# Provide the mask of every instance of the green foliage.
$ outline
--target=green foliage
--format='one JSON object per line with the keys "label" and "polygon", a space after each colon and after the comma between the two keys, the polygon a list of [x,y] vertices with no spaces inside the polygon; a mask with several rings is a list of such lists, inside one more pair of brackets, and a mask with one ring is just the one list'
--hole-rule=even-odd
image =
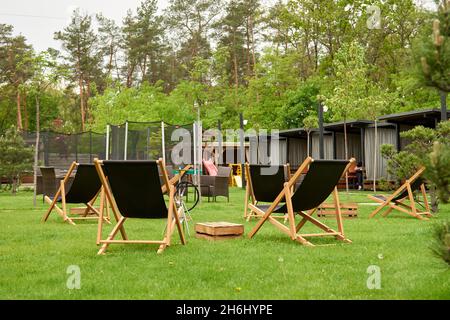
{"label": "green foliage", "polygon": [[318,128],[318,116],[317,114],[313,112],[309,112],[309,113],[303,120],[303,126],[302,126],[305,130],[310,131],[313,129]]}
{"label": "green foliage", "polygon": [[20,176],[25,172],[32,169],[33,155],[33,149],[27,147],[24,142],[19,132],[14,127],[10,127],[4,134],[0,136],[0,176],[7,177],[12,186],[12,192],[14,195],[17,191],[18,185],[20,181]]}
{"label": "green foliage", "polygon": [[438,11],[432,24],[432,29],[428,34],[424,33],[421,38],[416,44],[416,56],[420,59],[421,73],[423,82],[428,86],[433,87],[443,92],[450,92],[450,20],[450,0],[444,0],[440,3]]}
{"label": "green foliage", "polygon": [[[305,120],[312,112],[316,112],[318,105],[317,97],[320,91],[318,85],[315,83],[309,83],[307,82],[300,85],[297,90],[288,92],[287,95],[288,102],[283,106],[283,110],[281,114],[283,122],[283,127],[288,128],[296,128],[305,126]],[[308,127],[312,128],[316,128],[317,124],[311,123],[311,116],[308,121]],[[315,117],[317,123],[317,114]]]}
{"label": "green foliage", "polygon": [[[78,131],[85,126],[103,131],[107,122],[117,123],[126,120],[164,120],[171,123],[189,122],[195,118],[194,102],[200,106],[205,127],[215,126],[219,118],[225,127],[238,128],[238,114],[243,111],[252,128],[282,129],[302,126],[306,116],[317,107],[318,95],[329,108],[324,121],[338,121],[353,118],[375,119],[383,114],[414,109],[436,107],[439,100],[431,88],[424,87],[411,69],[422,56],[422,43],[431,55],[437,47],[429,39],[433,31],[427,19],[440,18],[439,35],[435,29],[433,38],[444,42],[438,46],[440,51],[448,47],[446,16],[441,13],[434,15],[416,5],[413,0],[390,0],[377,3],[382,13],[381,29],[371,29],[366,25],[372,14],[366,8],[372,1],[328,0],[297,0],[281,1],[268,8],[256,0],[219,1],[215,0],[171,0],[163,14],[158,13],[157,0],[143,0],[136,9],[126,12],[121,28],[111,19],[99,14],[95,17],[97,25],[90,14],[77,9],[73,14],[71,21],[64,29],[54,35],[62,46],[67,73],[41,93],[42,128],[51,127],[54,119],[63,119],[63,130],[69,132]],[[34,52],[23,36],[14,36],[13,26],[0,24],[0,132],[18,121],[21,116],[24,128],[34,129],[36,76],[40,61],[31,58],[41,55]],[[439,83],[446,77],[445,68],[449,55],[439,52],[439,61],[441,68]],[[418,49],[414,56],[410,45],[417,36]],[[41,84],[52,82],[48,77]]]}
{"label": "green foliage", "polygon": [[450,224],[449,220],[439,224],[435,228],[435,240],[432,247],[434,253],[439,257],[441,257],[450,267]]}
{"label": "green foliage", "polygon": [[414,154],[404,151],[397,152],[393,145],[387,144],[381,146],[381,153],[383,157],[388,160],[387,167],[388,165],[388,173],[397,179],[397,183],[405,180],[412,176],[419,168],[421,162],[419,157]]}
{"label": "green foliage", "polygon": [[197,83],[189,82],[182,82],[177,87],[169,96],[164,93],[161,83],[154,85],[155,86],[145,83],[139,88],[110,88],[106,90],[104,94],[90,99],[93,121],[90,129],[97,132],[104,132],[107,124],[119,124],[127,121],[157,121],[161,120],[175,124],[183,124],[193,122],[195,119],[194,100],[199,97]]}
{"label": "green foliage", "polygon": [[430,153],[429,158],[427,170],[427,176],[433,183],[436,187],[438,192],[438,196],[440,200],[444,203],[448,203],[450,198],[450,144],[448,143],[444,144],[437,141],[434,144],[433,151]]}
{"label": "green foliage", "polygon": [[426,161],[427,169],[426,174],[428,178],[436,187],[439,199],[444,203],[448,203],[450,198],[450,121],[448,121],[439,123],[436,131],[437,133],[437,137],[433,144],[433,148]]}
{"label": "green foliage", "polygon": [[334,120],[347,120],[358,115],[365,99],[367,95],[367,88],[368,82],[367,77],[368,67],[364,60],[365,51],[363,47],[354,41],[348,44],[343,45],[336,55],[334,62],[335,76],[334,81],[335,85],[333,91],[326,101],[326,103],[333,110],[334,116]]}
{"label": "green foliage", "polygon": [[392,189],[390,183],[384,177],[378,180],[377,189],[380,191],[388,191]]}
{"label": "green foliage", "polygon": [[392,145],[383,145],[381,149],[382,156],[388,160],[388,172],[401,180],[409,177],[421,166],[425,166],[427,169],[425,173],[426,178],[436,187],[439,199],[446,204],[450,198],[450,121],[446,121],[438,124],[437,129],[426,128],[422,126],[418,126],[413,129],[401,133],[401,137],[409,139],[410,143],[406,146],[404,151],[397,152]]}

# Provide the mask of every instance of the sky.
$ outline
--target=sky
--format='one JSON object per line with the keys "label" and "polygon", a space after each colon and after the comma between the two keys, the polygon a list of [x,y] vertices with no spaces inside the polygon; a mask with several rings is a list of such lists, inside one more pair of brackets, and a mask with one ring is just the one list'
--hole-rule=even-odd
{"label": "sky", "polygon": [[[45,50],[49,47],[60,48],[58,41],[53,40],[53,33],[62,30],[69,22],[72,11],[78,7],[92,14],[98,13],[102,12],[105,17],[112,18],[120,24],[128,9],[136,10],[142,0],[0,0],[0,23],[4,23],[14,25],[15,33],[24,35],[37,51]],[[168,0],[158,0],[159,9],[163,9],[167,6]]]}
{"label": "sky", "polygon": [[[125,16],[128,9],[136,10],[142,0],[0,0],[0,23],[6,23],[14,26],[15,34],[21,34],[27,38],[28,42],[32,44],[36,51],[46,50],[49,46],[60,50],[60,44],[53,39],[54,32],[62,30],[69,22],[72,11],[78,7],[86,11],[91,14],[100,13],[109,18],[113,19],[120,25],[123,17]],[[169,0],[158,0],[158,4],[160,11],[167,7]],[[434,0],[415,0],[429,7]],[[272,3],[276,0],[263,0],[264,3]]]}

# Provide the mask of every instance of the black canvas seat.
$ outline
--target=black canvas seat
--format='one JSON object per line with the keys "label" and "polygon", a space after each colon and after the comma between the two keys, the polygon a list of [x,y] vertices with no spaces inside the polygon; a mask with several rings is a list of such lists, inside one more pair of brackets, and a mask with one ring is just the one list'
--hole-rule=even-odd
{"label": "black canvas seat", "polygon": [[[373,217],[385,208],[389,207],[383,214],[384,218],[386,216],[394,210],[402,212],[421,220],[428,220],[429,217],[432,217],[426,193],[425,185],[425,181],[422,177],[423,172],[425,171],[425,167],[421,167],[415,174],[408,179],[390,196],[378,195],[368,195],[369,198],[381,204],[381,205],[370,214],[369,218]],[[414,192],[419,190],[422,195],[422,203],[417,201],[414,197]],[[417,208],[416,204],[420,204],[424,207],[425,211],[422,211]],[[405,202],[409,200],[409,203]]]}
{"label": "black canvas seat", "polygon": [[[47,219],[54,208],[65,220],[72,224],[75,224],[73,220],[98,218],[100,212],[93,205],[99,195],[102,186],[95,167],[93,164],[81,164],[74,162],[70,167],[64,179],[60,182],[60,186],[54,196],[45,196],[44,200],[51,205],[43,219],[44,223]],[[69,217],[66,204],[83,204],[86,206],[81,217]],[[62,203],[62,208],[60,208],[55,204]],[[71,176],[75,171],[75,174],[71,182],[70,180]],[[93,213],[96,217],[91,217]]]}
{"label": "black canvas seat", "polygon": [[250,164],[246,163],[245,168],[247,182],[245,204],[245,211],[244,216],[248,221],[253,217],[260,217],[268,207],[268,205],[263,203],[269,203],[273,202],[284,187],[284,183],[288,180],[289,170],[289,165],[270,166],[268,165]]}
{"label": "black canvas seat", "polygon": [[[250,239],[254,236],[265,222],[268,221],[275,225],[278,229],[287,234],[294,240],[306,245],[313,245],[305,238],[312,237],[333,236],[342,241],[352,242],[345,237],[341,215],[340,202],[337,190],[337,185],[340,179],[347,171],[349,167],[355,160],[315,160],[308,157],[302,164],[288,182],[284,183],[283,188],[269,206],[265,206],[263,215],[249,235]],[[334,230],[312,216],[319,206],[327,199],[330,194],[333,194],[338,230]],[[317,227],[325,232],[310,234],[300,234],[299,232],[307,222],[310,222]],[[278,221],[272,216],[275,213],[285,213],[290,226],[286,226]],[[302,174],[308,168],[303,180],[294,191],[294,189]],[[302,219],[298,224],[295,223],[295,214],[301,215]]]}
{"label": "black canvas seat", "polygon": [[[316,208],[326,200],[338,183],[347,166],[350,161],[334,160],[314,160],[310,165],[308,171],[303,180],[296,190],[291,199],[294,213],[309,210]],[[277,213],[288,213],[287,205],[286,204],[273,211]]]}
{"label": "black canvas seat", "polygon": [[[182,242],[185,245],[184,235],[180,224],[179,211],[176,207],[174,199],[174,187],[170,183],[162,160],[154,161],[100,161],[96,159],[95,164],[107,198],[116,219],[117,223],[109,235],[106,240],[101,240],[102,220],[99,220],[99,231],[97,239],[97,244],[103,244],[98,254],[103,254],[110,243],[123,243],[160,244],[158,253],[162,252],[171,242],[171,237],[176,225]],[[165,236],[163,240],[128,240],[123,225],[125,221],[130,218],[139,219],[167,219],[167,228]],[[169,203],[167,207],[164,197],[164,190],[169,190]],[[123,240],[114,240],[114,238],[120,230]],[[161,188],[160,174],[161,173],[165,185]]]}
{"label": "black canvas seat", "polygon": [[[423,179],[419,177],[419,178],[411,183],[411,189],[413,192],[421,190],[420,189],[421,185],[425,183],[424,179]],[[404,190],[398,195],[391,200],[391,201],[396,202],[400,201],[408,197],[409,196],[407,188]],[[375,197],[384,201],[386,201],[389,197],[385,195],[377,194],[379,195],[373,195],[373,197]]]}

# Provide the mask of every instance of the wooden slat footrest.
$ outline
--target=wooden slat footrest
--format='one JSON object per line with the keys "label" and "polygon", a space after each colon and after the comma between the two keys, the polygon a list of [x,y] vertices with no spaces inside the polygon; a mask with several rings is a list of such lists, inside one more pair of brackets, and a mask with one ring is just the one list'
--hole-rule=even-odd
{"label": "wooden slat footrest", "polygon": [[[356,218],[358,215],[358,204],[356,203],[341,203],[341,213],[342,217],[347,218]],[[335,217],[336,215],[336,209],[334,205],[334,204],[329,203],[325,203],[318,207],[317,213],[318,217]]]}

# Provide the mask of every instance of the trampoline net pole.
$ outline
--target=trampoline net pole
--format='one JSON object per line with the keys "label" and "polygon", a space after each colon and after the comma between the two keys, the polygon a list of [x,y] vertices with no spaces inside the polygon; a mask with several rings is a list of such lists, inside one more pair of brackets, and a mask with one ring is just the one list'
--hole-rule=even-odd
{"label": "trampoline net pole", "polygon": [[165,128],[164,123],[165,122],[161,121],[161,133],[162,149],[162,156],[164,164],[166,164],[166,160],[165,147]]}
{"label": "trampoline net pole", "polygon": [[125,124],[125,130],[124,147],[124,158],[122,159],[127,160],[127,155],[128,139],[128,121],[126,121]]}
{"label": "trampoline net pole", "polygon": [[106,139],[105,144],[106,142],[105,155],[105,159],[108,160],[109,160],[109,144],[110,140],[109,142],[110,136],[110,125],[108,124],[106,128]]}

